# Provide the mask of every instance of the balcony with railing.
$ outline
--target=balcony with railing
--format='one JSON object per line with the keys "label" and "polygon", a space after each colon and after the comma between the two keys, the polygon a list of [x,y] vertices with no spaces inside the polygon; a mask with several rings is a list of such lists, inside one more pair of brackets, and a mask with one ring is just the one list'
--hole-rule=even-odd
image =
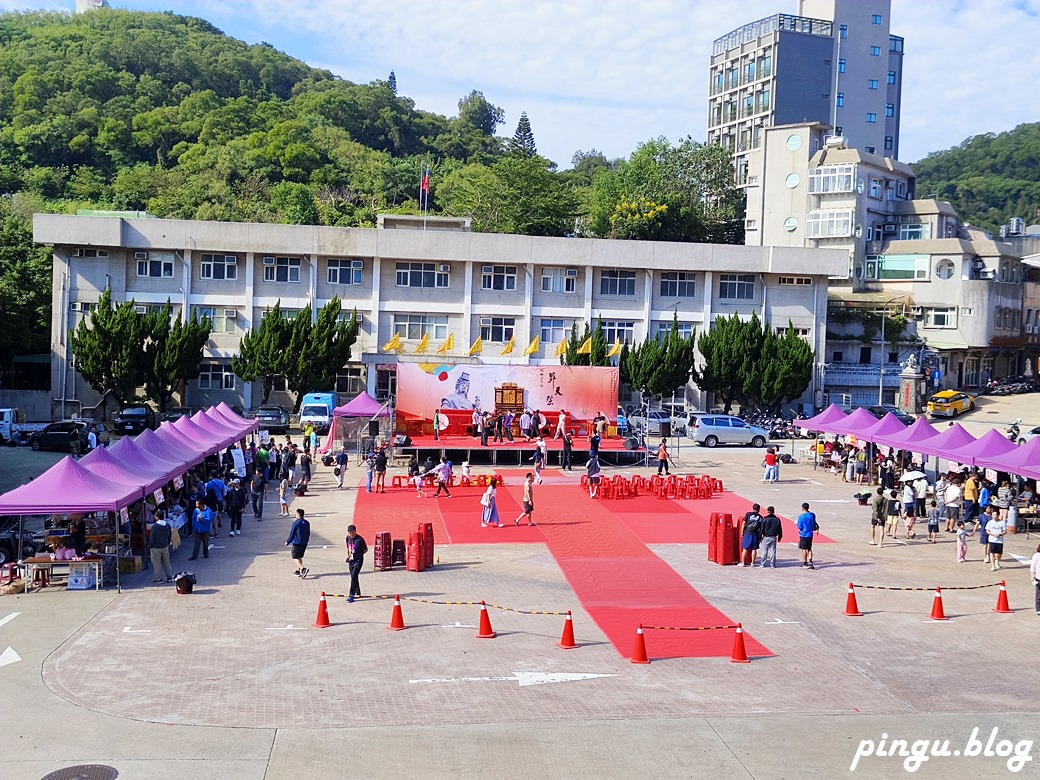
{"label": "balcony with railing", "polygon": [[721,55],[746,43],[753,43],[764,37],[771,36],[780,31],[788,31],[829,37],[833,35],[833,22],[829,20],[819,19],[783,14],[777,14],[747,24],[714,41],[713,46],[713,56]]}

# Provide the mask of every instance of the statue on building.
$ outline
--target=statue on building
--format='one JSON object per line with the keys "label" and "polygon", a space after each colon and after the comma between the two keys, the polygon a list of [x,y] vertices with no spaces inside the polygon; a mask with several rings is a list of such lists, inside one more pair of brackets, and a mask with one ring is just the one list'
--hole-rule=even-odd
{"label": "statue on building", "polygon": [[906,361],[902,364],[903,372],[906,373],[918,373],[919,371],[916,354],[910,353]]}

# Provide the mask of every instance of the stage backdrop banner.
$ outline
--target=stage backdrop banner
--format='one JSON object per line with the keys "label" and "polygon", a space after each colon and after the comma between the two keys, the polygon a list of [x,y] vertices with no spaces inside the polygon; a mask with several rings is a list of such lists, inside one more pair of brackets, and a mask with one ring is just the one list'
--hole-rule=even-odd
{"label": "stage backdrop banner", "polygon": [[616,367],[504,365],[447,365],[431,363],[399,363],[397,371],[397,412],[431,421],[435,409],[479,409],[486,412],[495,408],[495,389],[511,382],[522,389],[525,407],[532,410],[540,410],[551,423],[555,423],[554,413],[564,409],[574,418],[587,420],[602,412],[613,421],[617,408],[619,371]]}

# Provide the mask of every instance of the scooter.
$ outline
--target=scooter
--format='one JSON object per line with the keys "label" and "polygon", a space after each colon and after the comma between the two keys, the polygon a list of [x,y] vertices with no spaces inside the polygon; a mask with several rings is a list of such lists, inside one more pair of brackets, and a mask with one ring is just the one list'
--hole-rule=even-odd
{"label": "scooter", "polygon": [[1017,443],[1019,437],[1021,418],[1018,418],[1005,429],[1008,439],[1013,442]]}

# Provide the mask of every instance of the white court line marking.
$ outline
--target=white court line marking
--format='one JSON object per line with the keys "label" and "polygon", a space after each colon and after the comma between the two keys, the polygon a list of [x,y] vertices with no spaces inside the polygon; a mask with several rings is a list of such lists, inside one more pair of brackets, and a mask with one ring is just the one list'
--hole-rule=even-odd
{"label": "white court line marking", "polygon": [[773,625],[796,624],[800,624],[800,621],[784,621],[775,617],[773,621],[767,621],[764,625]]}
{"label": "white court line marking", "polygon": [[122,633],[129,634],[150,633],[152,630],[138,629],[134,629],[130,626],[124,626],[122,632]]}
{"label": "white court line marking", "polygon": [[307,631],[306,627],[295,627],[291,624],[289,624],[284,627],[269,627],[265,630],[302,630]]}
{"label": "white court line marking", "polygon": [[568,673],[525,672],[515,672],[510,676],[497,676],[462,678],[440,678],[409,680],[409,684],[426,683],[469,682],[484,681],[517,681],[520,687],[558,682],[577,681],[599,678],[619,676],[615,674]]}
{"label": "white court line marking", "polygon": [[11,621],[22,613],[18,612],[14,612],[0,619],[0,627]]}
{"label": "white court line marking", "polygon": [[15,663],[22,660],[16,651],[12,647],[8,646],[0,656],[0,667]]}

